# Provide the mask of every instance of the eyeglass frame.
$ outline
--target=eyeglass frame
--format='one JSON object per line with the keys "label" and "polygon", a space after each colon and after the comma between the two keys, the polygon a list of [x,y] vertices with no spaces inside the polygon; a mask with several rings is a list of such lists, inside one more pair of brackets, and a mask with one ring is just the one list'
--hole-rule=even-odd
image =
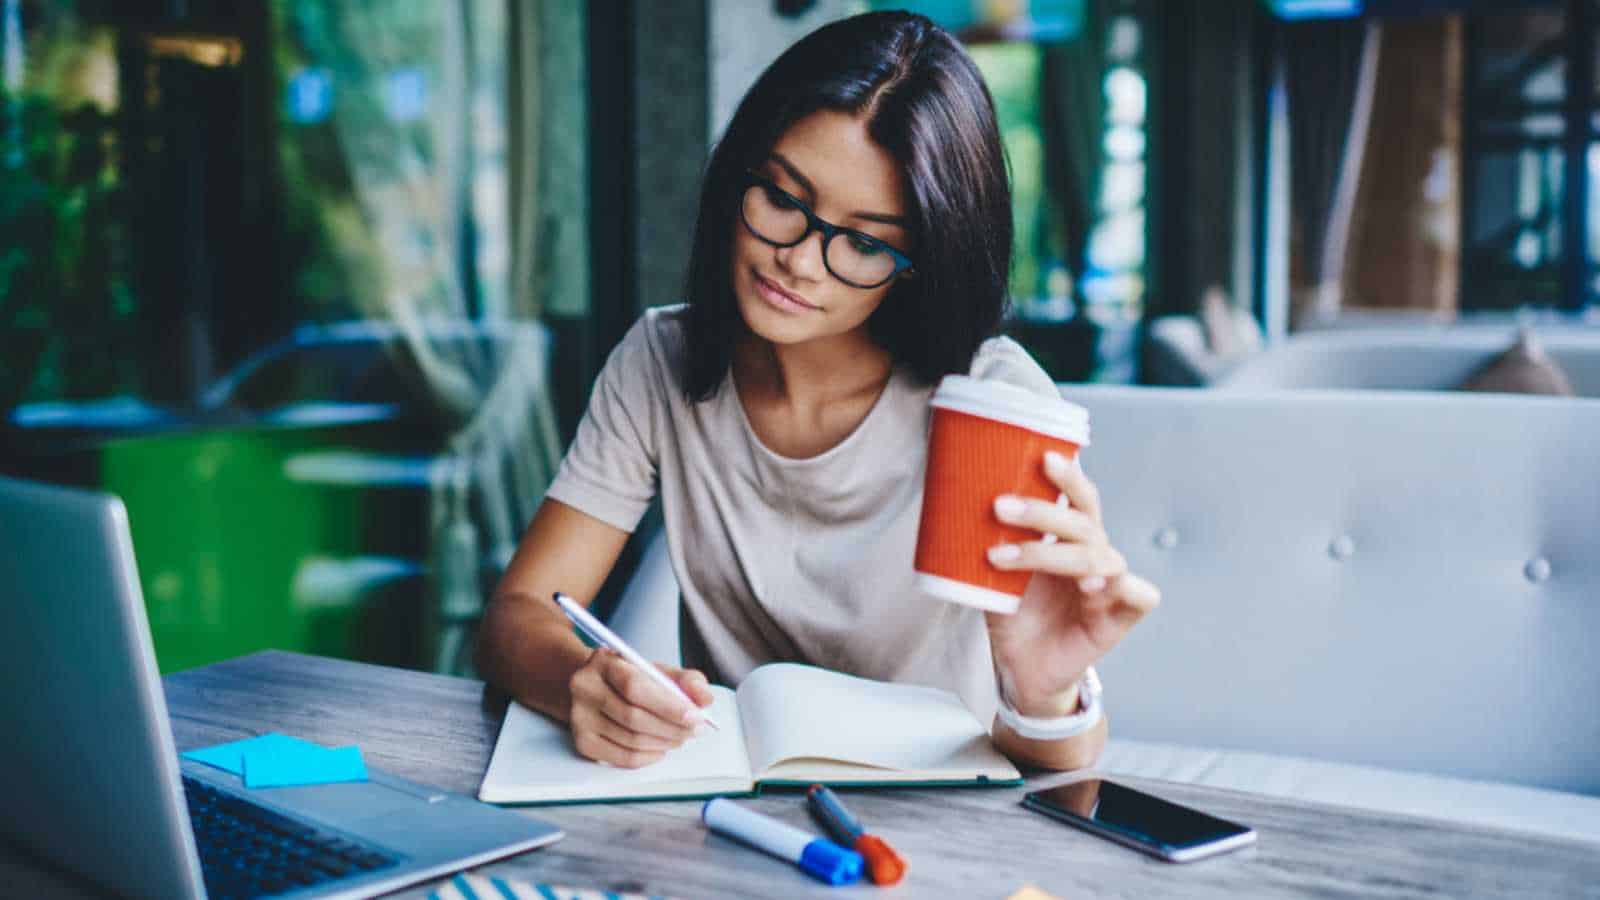
{"label": "eyeglass frame", "polygon": [[[845,285],[862,290],[876,289],[888,284],[902,274],[913,274],[916,266],[911,258],[881,239],[857,230],[833,224],[821,218],[806,203],[780,187],[770,178],[753,169],[746,169],[738,196],[740,221],[751,235],[770,246],[781,248],[794,247],[805,242],[813,232],[821,232],[823,236],[821,259],[829,274]],[[849,280],[835,272],[828,261],[827,246],[838,235],[854,236],[876,245],[888,252],[895,264],[894,269],[882,280],[872,284],[860,284]],[[749,222],[744,209],[746,195],[756,185],[786,197],[806,218],[808,227],[792,242],[780,242],[762,234]]]}

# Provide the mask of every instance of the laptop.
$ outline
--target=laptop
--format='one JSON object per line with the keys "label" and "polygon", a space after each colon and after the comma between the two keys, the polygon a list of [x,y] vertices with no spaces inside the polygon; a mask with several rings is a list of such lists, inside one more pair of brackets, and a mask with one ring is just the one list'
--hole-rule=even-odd
{"label": "laptop", "polygon": [[547,823],[368,768],[370,781],[250,791],[230,772],[178,757],[150,637],[124,506],[115,496],[0,478],[0,744],[0,839],[117,894],[145,898],[366,898],[556,841],[563,833]]}

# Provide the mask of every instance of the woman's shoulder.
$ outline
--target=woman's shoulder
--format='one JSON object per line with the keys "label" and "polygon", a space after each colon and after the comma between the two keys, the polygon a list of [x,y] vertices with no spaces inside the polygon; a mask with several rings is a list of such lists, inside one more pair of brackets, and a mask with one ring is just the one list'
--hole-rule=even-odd
{"label": "woman's shoulder", "polygon": [[679,336],[687,326],[689,307],[687,303],[672,304],[652,307],[646,310],[639,321],[658,335],[666,335]]}
{"label": "woman's shoulder", "polygon": [[682,346],[687,325],[688,304],[675,304],[648,308],[638,318],[623,339],[622,345],[645,345],[659,351],[673,351]]}
{"label": "woman's shoulder", "polygon": [[677,383],[680,361],[684,352],[687,305],[681,304],[649,308],[638,318],[612,352],[611,360],[633,377],[645,378],[663,384],[663,376],[673,384]]}
{"label": "woman's shoulder", "polygon": [[1059,389],[1053,380],[1023,346],[1009,336],[997,336],[985,340],[974,354],[968,375],[978,379],[998,381],[1026,389],[1043,396],[1059,397]]}

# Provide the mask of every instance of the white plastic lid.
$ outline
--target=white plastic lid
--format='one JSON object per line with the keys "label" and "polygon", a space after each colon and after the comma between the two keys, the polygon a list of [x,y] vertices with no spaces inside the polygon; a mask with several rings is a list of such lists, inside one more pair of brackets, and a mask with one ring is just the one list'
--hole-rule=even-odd
{"label": "white plastic lid", "polygon": [[958,375],[948,375],[942,379],[931,401],[933,406],[1000,421],[1074,443],[1082,448],[1088,446],[1090,438],[1089,415],[1086,409],[1061,397],[1055,401],[1032,391],[1006,383]]}

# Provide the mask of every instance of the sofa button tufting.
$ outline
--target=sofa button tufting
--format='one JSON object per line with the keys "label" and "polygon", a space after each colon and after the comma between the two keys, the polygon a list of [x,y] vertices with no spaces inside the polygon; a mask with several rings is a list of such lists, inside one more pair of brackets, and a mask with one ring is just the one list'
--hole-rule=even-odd
{"label": "sofa button tufting", "polygon": [[1157,548],[1164,549],[1171,549],[1177,545],[1178,541],[1178,535],[1175,529],[1169,527],[1165,527],[1158,530],[1153,537],[1153,543]]}
{"label": "sofa button tufting", "polygon": [[1329,544],[1328,552],[1333,559],[1340,561],[1349,559],[1355,553],[1355,545],[1353,539],[1347,535],[1341,535]]}
{"label": "sofa button tufting", "polygon": [[1551,567],[1549,561],[1543,557],[1536,557],[1525,564],[1523,572],[1528,581],[1535,584],[1543,582],[1551,576]]}

